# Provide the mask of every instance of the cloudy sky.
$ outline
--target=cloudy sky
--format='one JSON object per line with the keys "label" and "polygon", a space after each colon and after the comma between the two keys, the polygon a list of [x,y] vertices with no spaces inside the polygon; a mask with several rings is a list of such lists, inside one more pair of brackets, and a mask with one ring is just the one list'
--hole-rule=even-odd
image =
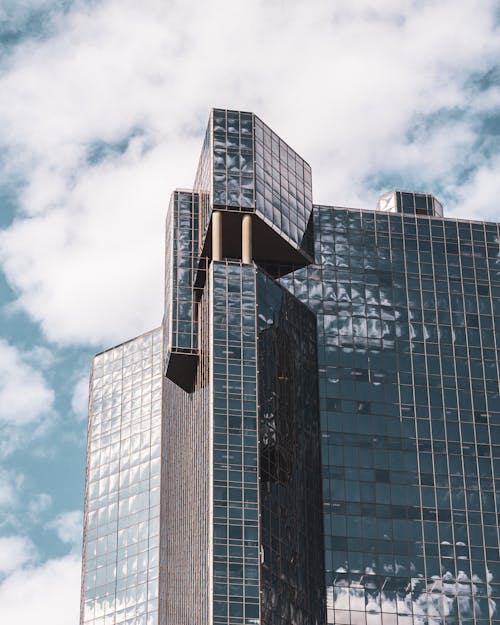
{"label": "cloudy sky", "polygon": [[500,213],[500,0],[141,0],[0,0],[0,622],[21,625],[77,625],[78,614],[88,368],[92,354],[158,325],[162,314],[163,221],[171,189],[191,186],[209,109],[214,106],[254,111],[312,165],[315,202],[373,208],[380,193],[394,187],[431,192],[443,201],[447,215],[498,221]]}

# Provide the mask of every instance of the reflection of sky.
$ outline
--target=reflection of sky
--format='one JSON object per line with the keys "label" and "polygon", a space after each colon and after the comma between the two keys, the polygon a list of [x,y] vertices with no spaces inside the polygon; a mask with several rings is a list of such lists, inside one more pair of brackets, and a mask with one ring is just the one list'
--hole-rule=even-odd
{"label": "reflection of sky", "polygon": [[[485,574],[485,543],[490,569],[495,567],[496,530],[494,516],[491,443],[496,441],[494,416],[488,433],[478,409],[472,418],[471,397],[477,409],[485,399],[484,393],[465,392],[461,387],[468,382],[470,354],[464,344],[482,354],[487,372],[472,377],[488,377],[488,405],[493,415],[497,409],[495,347],[464,322],[462,293],[455,295],[457,274],[460,288],[468,292],[466,314],[478,316],[491,306],[489,297],[476,296],[472,256],[483,280],[495,272],[498,253],[498,232],[496,226],[457,227],[450,221],[443,231],[441,222],[423,219],[403,222],[413,235],[402,236],[402,217],[316,208],[317,251],[322,267],[301,270],[281,280],[317,311],[320,334],[320,367],[325,373],[322,391],[326,515],[328,606],[330,622],[376,625],[384,615],[384,623],[415,622],[484,618],[497,613],[493,573]],[[486,445],[477,458],[467,452],[476,439]],[[448,325],[436,329],[444,311],[448,311]],[[432,392],[444,386],[454,389],[438,397]],[[461,392],[458,412],[455,394],[457,385]],[[479,524],[479,509],[484,513],[484,529]],[[486,296],[496,286],[481,288]],[[447,352],[458,355],[455,364]]]}
{"label": "reflection of sky", "polygon": [[148,618],[154,623],[157,617],[155,600],[158,596],[160,465],[160,440],[162,385],[162,330],[156,330],[97,356],[94,360],[91,382],[91,393],[87,488],[86,533],[84,548],[84,622],[101,624],[106,615],[112,614],[117,621],[124,621],[126,615],[133,618],[138,625],[145,625]]}
{"label": "reflection of sky", "polygon": [[377,625],[382,622],[396,625],[396,614],[400,625],[406,625],[423,623],[427,617],[436,625],[442,623],[445,616],[447,621],[452,617],[462,618],[493,618],[497,612],[496,603],[491,597],[491,574],[486,581],[474,576],[471,581],[463,571],[455,577],[449,572],[445,572],[441,578],[437,578],[426,584],[422,578],[411,578],[405,591],[389,591],[371,588],[359,582],[354,582],[349,585],[347,581],[327,588],[328,623],[350,623],[354,625],[363,625],[365,621],[369,625]]}

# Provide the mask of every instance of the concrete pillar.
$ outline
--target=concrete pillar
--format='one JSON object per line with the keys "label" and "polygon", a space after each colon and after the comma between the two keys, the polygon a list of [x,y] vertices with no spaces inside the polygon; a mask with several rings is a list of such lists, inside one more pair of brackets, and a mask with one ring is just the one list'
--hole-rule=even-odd
{"label": "concrete pillar", "polygon": [[222,260],[222,213],[219,211],[213,211],[212,218],[212,258],[214,261],[218,261]]}
{"label": "concrete pillar", "polygon": [[250,264],[253,260],[252,255],[252,215],[248,213],[243,215],[242,224],[242,262],[246,264]]}

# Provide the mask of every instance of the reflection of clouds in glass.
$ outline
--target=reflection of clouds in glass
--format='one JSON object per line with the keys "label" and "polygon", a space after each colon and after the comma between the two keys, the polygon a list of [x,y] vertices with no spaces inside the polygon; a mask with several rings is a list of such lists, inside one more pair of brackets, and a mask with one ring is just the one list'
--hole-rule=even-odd
{"label": "reflection of clouds in glass", "polygon": [[493,575],[488,572],[486,581],[474,574],[471,579],[461,570],[456,577],[447,570],[442,577],[434,576],[429,582],[422,578],[407,578],[405,587],[402,578],[386,578],[374,575],[368,566],[363,577],[356,581],[349,580],[345,569],[338,568],[336,573],[346,573],[346,578],[337,578],[335,585],[327,587],[327,615],[329,624],[346,625],[403,625],[440,625],[446,616],[447,622],[458,622],[458,618],[492,618],[497,612],[496,602],[491,598]]}

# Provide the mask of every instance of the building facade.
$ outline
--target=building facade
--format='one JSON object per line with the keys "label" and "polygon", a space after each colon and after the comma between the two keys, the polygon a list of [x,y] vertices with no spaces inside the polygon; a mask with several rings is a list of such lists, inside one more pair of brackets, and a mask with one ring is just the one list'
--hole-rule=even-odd
{"label": "building facade", "polygon": [[500,411],[498,345],[500,341],[500,261],[498,225],[443,218],[443,207],[432,195],[396,191],[382,195],[375,211],[313,205],[310,166],[254,114],[216,109],[212,110],[192,191],[174,191],[167,214],[164,318],[160,328],[96,356],[91,375],[81,625],[492,625],[500,622],[499,486],[500,474]]}

